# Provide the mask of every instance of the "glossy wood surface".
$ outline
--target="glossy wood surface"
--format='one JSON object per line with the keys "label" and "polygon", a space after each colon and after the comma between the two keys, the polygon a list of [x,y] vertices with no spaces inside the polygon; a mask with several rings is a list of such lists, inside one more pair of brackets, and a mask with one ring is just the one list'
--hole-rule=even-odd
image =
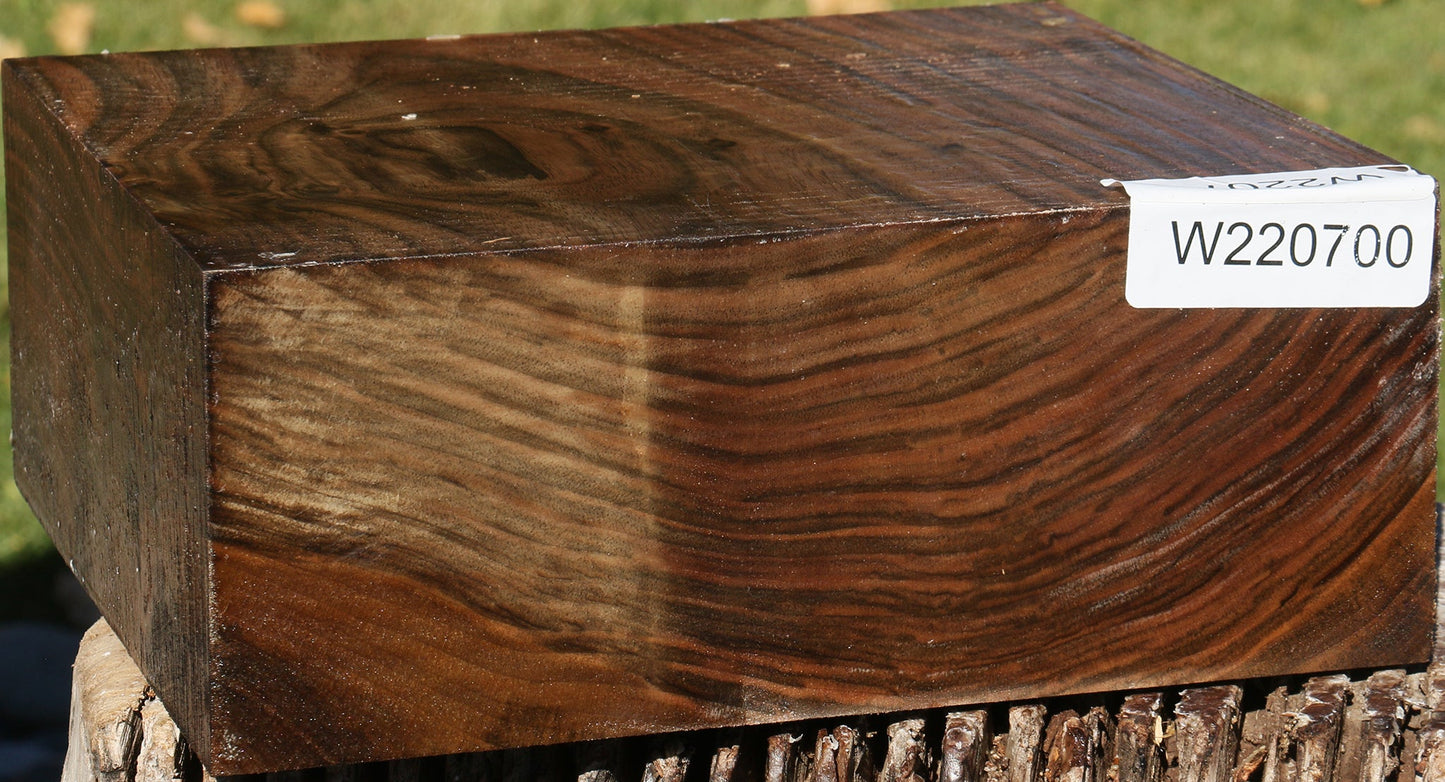
{"label": "glossy wood surface", "polygon": [[[1385,159],[1048,4],[855,17],[312,47],[27,60],[6,66],[16,275],[78,281],[17,284],[16,415],[21,486],[95,590],[121,638],[144,645],[159,605],[205,620],[180,629],[181,664],[139,660],[149,676],[198,705],[176,716],[218,774],[679,730],[1425,660],[1432,628],[1436,306],[1399,310],[1133,310],[1123,299],[1126,199],[1097,179],[1360,165]],[[186,578],[153,576],[172,565],[143,557],[132,577],[126,511],[102,504],[123,494],[144,506],[138,529],[166,533]],[[154,363],[163,394],[108,366],[134,351]],[[62,337],[74,305],[98,347],[79,353]],[[49,216],[79,212],[102,222],[70,239]],[[88,476],[148,470],[156,484],[87,483]],[[75,158],[76,175],[56,180],[44,166],[58,148]],[[76,451],[93,429],[106,448]],[[65,284],[80,293],[50,313]]]}

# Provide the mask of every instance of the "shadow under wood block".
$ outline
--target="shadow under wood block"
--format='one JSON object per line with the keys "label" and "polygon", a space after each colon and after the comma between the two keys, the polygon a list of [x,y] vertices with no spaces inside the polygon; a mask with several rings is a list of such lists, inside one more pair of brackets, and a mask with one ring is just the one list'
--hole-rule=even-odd
{"label": "shadow under wood block", "polygon": [[[27,498],[210,770],[230,774],[1270,675],[1423,662],[1430,644],[1437,342],[1435,299],[1416,309],[1132,309],[1124,298],[1127,197],[1098,180],[1296,170],[1389,160],[1048,3],[859,16],[397,42],[10,60],[4,66],[17,478]],[[907,776],[908,758],[886,758],[886,774]],[[976,775],[975,755],[949,773]]]}

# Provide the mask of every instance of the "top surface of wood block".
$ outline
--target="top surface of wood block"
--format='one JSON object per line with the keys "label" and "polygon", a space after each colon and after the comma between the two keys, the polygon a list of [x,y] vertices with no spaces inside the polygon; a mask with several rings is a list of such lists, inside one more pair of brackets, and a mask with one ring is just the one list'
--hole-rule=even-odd
{"label": "top surface of wood block", "polygon": [[1300,169],[1327,161],[1382,162],[1384,157],[1318,134],[1315,126],[1168,60],[1054,4],[1039,4],[823,18],[276,48],[121,54],[11,62],[18,75],[207,270],[614,243],[685,242],[785,235],[847,226],[936,221],[1118,205],[1123,197],[1099,186],[1099,179]]}

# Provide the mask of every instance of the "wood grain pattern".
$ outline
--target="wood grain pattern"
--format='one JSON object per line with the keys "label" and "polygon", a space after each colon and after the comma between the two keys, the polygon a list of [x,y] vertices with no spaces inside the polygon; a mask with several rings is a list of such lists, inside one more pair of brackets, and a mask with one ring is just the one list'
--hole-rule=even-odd
{"label": "wood grain pattern", "polygon": [[1164,58],[1054,4],[936,13],[910,13],[439,40],[69,58],[26,69],[36,91],[206,270],[621,243],[699,241],[806,233],[878,223],[953,221],[1026,212],[1115,207],[1121,199],[1097,186],[1099,177],[1134,178],[1164,172],[1224,174],[1339,161],[1337,154],[1380,163],[1387,159]]}
{"label": "wood grain pattern", "polygon": [[[739,724],[1424,660],[1430,649],[1437,309],[1136,311],[1123,301],[1124,199],[1097,179],[1371,164],[1385,159],[1048,4],[836,18],[376,44],[26,60],[6,65],[17,264],[16,411],[21,484],[128,644],[155,645],[152,611],[179,611],[172,647],[141,665],[184,703],[177,716],[214,772],[235,773]],[[107,367],[135,349],[156,389]],[[64,153],[76,172],[54,189],[40,162]],[[78,325],[97,345],[82,352],[59,336]],[[85,213],[72,239],[46,215]],[[104,447],[77,452],[96,426]]]}

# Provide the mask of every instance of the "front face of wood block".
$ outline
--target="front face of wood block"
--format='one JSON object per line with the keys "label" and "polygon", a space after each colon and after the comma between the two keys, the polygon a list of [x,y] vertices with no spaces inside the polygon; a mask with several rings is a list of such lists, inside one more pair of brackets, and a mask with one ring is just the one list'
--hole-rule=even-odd
{"label": "front face of wood block", "polygon": [[[214,392],[216,593],[229,686],[217,717],[240,735],[263,736],[277,714],[391,754],[478,743],[499,746],[641,732],[1240,676],[1285,670],[1353,668],[1427,643],[1432,571],[1433,388],[1414,380],[1434,353],[1431,312],[1144,312],[1119,299],[1123,226],[1118,214],[1103,218],[1033,217],[955,228],[892,228],[771,243],[519,254],[458,263],[414,262],[283,270],[237,278],[213,289]],[[1397,381],[1379,385],[1321,367],[1367,367]]]}
{"label": "front face of wood block", "polygon": [[[16,433],[21,486],[145,669],[215,773],[239,773],[756,722],[1422,661],[1428,654],[1434,575],[1436,308],[1335,310],[1133,310],[1122,297],[1128,210],[1097,180],[1382,163],[1380,156],[1179,66],[1049,4],[997,8],[588,33],[27,61],[6,71],[16,327]],[[58,210],[100,215],[69,235],[47,217]],[[74,174],[40,169],[60,149]],[[52,334],[94,333],[82,351]],[[104,449],[74,449],[93,430]]]}

